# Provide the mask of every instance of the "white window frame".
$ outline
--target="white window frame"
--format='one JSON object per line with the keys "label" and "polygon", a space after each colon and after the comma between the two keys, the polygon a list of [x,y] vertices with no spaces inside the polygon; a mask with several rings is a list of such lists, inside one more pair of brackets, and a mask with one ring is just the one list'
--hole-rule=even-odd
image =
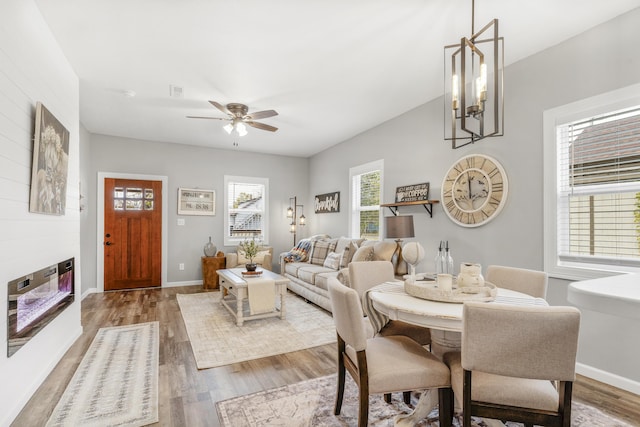
{"label": "white window frame", "polygon": [[626,272],[640,272],[640,268],[628,266],[600,264],[585,262],[573,262],[561,261],[558,251],[558,218],[559,194],[558,178],[561,173],[558,163],[557,154],[557,126],[589,117],[595,116],[640,105],[640,84],[637,84],[544,111],[543,116],[543,142],[544,210],[544,269],[550,276],[571,280],[581,280],[604,277]]}
{"label": "white window frame", "polygon": [[260,184],[264,186],[264,192],[263,196],[264,200],[263,223],[263,232],[261,240],[262,244],[269,245],[269,178],[224,175],[224,246],[235,246],[245,239],[243,238],[229,236],[229,232],[230,216],[229,185],[233,183]]}
{"label": "white window frame", "polygon": [[[360,175],[380,170],[380,200],[383,201],[384,183],[384,160],[381,159],[353,167],[349,169],[349,186],[350,190],[349,195],[349,227],[348,234],[353,238],[360,238],[360,218],[358,214],[360,212],[359,201],[360,200],[359,193],[356,197],[357,187],[357,183],[355,178]],[[382,212],[379,205],[376,208],[372,207],[366,210],[373,210],[377,209],[379,212],[379,237],[382,241],[384,234],[384,225]]]}

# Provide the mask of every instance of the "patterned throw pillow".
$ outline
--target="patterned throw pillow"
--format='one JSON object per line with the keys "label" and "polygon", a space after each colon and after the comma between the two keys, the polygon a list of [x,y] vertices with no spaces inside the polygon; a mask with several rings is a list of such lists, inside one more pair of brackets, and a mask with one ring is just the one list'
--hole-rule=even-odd
{"label": "patterned throw pillow", "polygon": [[313,243],[313,248],[311,253],[309,263],[317,265],[323,265],[326,258],[329,252],[331,252],[335,249],[336,243],[335,241],[319,240],[314,242]]}
{"label": "patterned throw pillow", "polygon": [[350,262],[351,262],[354,255],[358,248],[357,244],[353,242],[350,242],[344,249],[341,256],[340,263],[340,268],[346,268]]}
{"label": "patterned throw pillow", "polygon": [[333,269],[334,270],[338,270],[342,253],[330,252],[327,256],[323,264],[324,267]]}

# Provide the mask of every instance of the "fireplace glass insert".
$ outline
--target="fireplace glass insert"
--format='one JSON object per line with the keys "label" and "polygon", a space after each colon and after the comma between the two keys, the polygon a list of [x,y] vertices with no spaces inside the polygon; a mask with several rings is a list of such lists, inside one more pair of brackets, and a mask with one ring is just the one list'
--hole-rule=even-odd
{"label": "fireplace glass insert", "polygon": [[12,356],[17,351],[59,314],[74,301],[74,257],[14,280],[8,283],[8,317],[7,321],[8,329],[8,356]]}

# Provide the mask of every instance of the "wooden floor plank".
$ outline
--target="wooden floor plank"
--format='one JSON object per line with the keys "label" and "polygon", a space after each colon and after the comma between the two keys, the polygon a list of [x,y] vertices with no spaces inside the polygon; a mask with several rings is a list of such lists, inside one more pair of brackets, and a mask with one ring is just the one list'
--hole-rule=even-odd
{"label": "wooden floor plank", "polygon": [[[46,422],[99,328],[159,320],[160,326],[159,411],[160,422],[153,426],[219,426],[215,404],[219,401],[334,373],[336,369],[335,345],[331,344],[261,359],[203,370],[197,369],[175,295],[203,292],[201,286],[146,289],[130,291],[119,291],[91,294],[82,301],[82,318],[83,333],[40,387],[11,426],[43,426]],[[634,425],[640,426],[640,396],[598,382],[578,375],[574,388],[574,399],[594,406]]]}

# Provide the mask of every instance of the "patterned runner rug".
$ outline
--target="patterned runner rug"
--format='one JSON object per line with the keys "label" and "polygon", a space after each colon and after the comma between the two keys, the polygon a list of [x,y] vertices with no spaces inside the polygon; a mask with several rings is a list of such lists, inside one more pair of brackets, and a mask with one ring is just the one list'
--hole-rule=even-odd
{"label": "patterned runner rug", "polygon": [[47,423],[47,427],[58,426],[117,426],[131,427],[147,425],[158,421],[159,322],[146,323],[117,327],[101,328],[86,353]]}
{"label": "patterned runner rug", "polygon": [[[217,409],[222,427],[233,427],[283,426],[292,427],[340,427],[357,425],[358,399],[356,386],[348,374],[346,383],[341,415],[337,416],[333,415],[336,386],[335,374],[282,387],[218,402]],[[381,427],[392,426],[397,415],[410,413],[413,408],[403,404],[401,393],[393,393],[391,404],[385,403],[381,395],[371,396],[369,403],[369,426]],[[574,401],[572,407],[572,426],[595,427],[631,427],[631,425],[608,416],[597,409]],[[438,414],[436,409],[422,422],[416,425],[423,427],[438,427]],[[472,426],[477,427],[487,426],[481,419],[473,419]],[[456,416],[453,425],[457,427],[462,426],[462,419]],[[523,426],[517,423],[506,423],[510,427]],[[414,393],[412,404],[417,403],[418,395]]]}
{"label": "patterned runner rug", "polygon": [[198,368],[205,369],[304,349],[331,343],[336,341],[336,334],[333,319],[329,313],[290,293],[286,297],[286,320],[278,317],[245,321],[242,327],[238,327],[234,318],[220,302],[221,292],[207,292],[194,294],[178,294],[177,298]]}

